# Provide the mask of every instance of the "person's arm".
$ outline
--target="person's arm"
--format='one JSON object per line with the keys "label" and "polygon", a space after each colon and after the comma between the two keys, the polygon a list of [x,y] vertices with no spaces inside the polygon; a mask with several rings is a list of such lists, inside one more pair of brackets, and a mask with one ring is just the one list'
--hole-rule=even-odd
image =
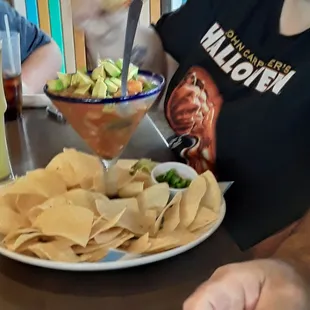
{"label": "person's arm", "polygon": [[11,30],[20,33],[22,72],[22,79],[24,86],[24,92],[33,93],[41,92],[47,80],[55,78],[57,72],[61,66],[61,55],[58,47],[54,41],[37,27],[22,16],[13,8],[8,4],[3,2],[1,5],[1,14],[8,14]]}
{"label": "person's arm", "polygon": [[306,280],[310,288],[310,212],[304,217],[301,223],[297,228],[295,232],[288,238],[284,241],[273,256],[275,258],[277,258],[288,263],[296,269],[299,273]]}
{"label": "person's arm", "polygon": [[29,94],[42,92],[42,90],[47,81],[56,77],[57,73],[60,69],[62,60],[59,48],[55,42],[52,39],[51,42],[36,49],[25,60],[22,65],[22,79],[24,86],[23,92]]}

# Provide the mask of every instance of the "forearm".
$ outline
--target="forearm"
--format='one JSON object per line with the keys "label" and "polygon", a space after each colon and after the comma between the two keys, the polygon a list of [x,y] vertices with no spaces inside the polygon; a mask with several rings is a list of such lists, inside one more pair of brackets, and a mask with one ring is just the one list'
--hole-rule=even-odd
{"label": "forearm", "polygon": [[295,233],[282,243],[274,255],[274,258],[277,258],[289,263],[291,265],[300,273],[310,286],[310,232],[310,214],[308,214],[300,225]]}
{"label": "forearm", "polygon": [[36,50],[26,59],[22,65],[22,82],[26,85],[28,93],[37,93],[42,92],[43,87],[47,80],[55,78],[57,73],[61,67],[61,55],[58,47],[54,41],[41,47]]}

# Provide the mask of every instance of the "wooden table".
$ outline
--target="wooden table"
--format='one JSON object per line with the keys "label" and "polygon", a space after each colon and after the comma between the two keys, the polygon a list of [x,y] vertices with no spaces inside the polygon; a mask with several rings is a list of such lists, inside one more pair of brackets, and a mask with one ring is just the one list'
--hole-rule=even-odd
{"label": "wooden table", "polygon": [[[81,273],[59,272],[28,266],[0,257],[0,309],[7,310],[98,310],[123,310],[127,309],[140,310],[180,310],[184,299],[204,280],[208,278],[214,269],[224,264],[246,259],[246,255],[240,252],[224,230],[220,228],[212,237],[196,248],[174,258],[142,267],[110,272]],[[86,146],[72,130],[68,125],[60,124],[48,118],[44,111],[33,110],[24,112],[24,118],[22,122],[15,122],[7,124],[7,133],[12,162],[15,173],[22,174],[27,170],[45,166],[53,155],[61,151],[63,147],[74,147],[84,151],[89,150]],[[158,161],[168,160],[173,158],[165,143],[148,116],[141,124],[131,141],[123,156],[129,158],[149,156]]]}

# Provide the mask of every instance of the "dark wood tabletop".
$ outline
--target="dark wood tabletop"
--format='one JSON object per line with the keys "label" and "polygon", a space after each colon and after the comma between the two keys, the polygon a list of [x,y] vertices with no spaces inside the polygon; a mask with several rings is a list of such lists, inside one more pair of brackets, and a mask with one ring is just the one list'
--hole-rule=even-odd
{"label": "dark wood tabletop", "polygon": [[[123,310],[127,309],[140,310],[177,310],[182,309],[182,303],[187,296],[218,267],[224,264],[243,260],[247,258],[245,254],[241,253],[225,231],[221,227],[214,235],[199,246],[179,256],[160,262],[146,266],[110,272],[79,273],[55,271],[28,266],[0,256],[0,309],[7,310],[98,310]],[[65,147],[74,147],[83,151],[90,151],[87,147],[73,131],[69,125],[61,124],[49,118],[43,110],[30,110],[24,112],[24,117],[22,121],[8,123],[6,127],[9,146],[14,173],[21,174],[28,170],[45,166],[51,158]],[[123,155],[124,158],[150,157],[158,161],[174,159],[169,149],[150,119],[146,117],[139,127]]]}

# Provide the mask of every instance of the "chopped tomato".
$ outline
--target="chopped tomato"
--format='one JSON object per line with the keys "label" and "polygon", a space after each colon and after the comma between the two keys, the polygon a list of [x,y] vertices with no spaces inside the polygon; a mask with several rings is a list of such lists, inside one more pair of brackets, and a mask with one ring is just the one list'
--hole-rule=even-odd
{"label": "chopped tomato", "polygon": [[128,81],[127,87],[129,95],[134,95],[142,92],[143,90],[143,83],[141,81],[135,80],[132,80]]}

